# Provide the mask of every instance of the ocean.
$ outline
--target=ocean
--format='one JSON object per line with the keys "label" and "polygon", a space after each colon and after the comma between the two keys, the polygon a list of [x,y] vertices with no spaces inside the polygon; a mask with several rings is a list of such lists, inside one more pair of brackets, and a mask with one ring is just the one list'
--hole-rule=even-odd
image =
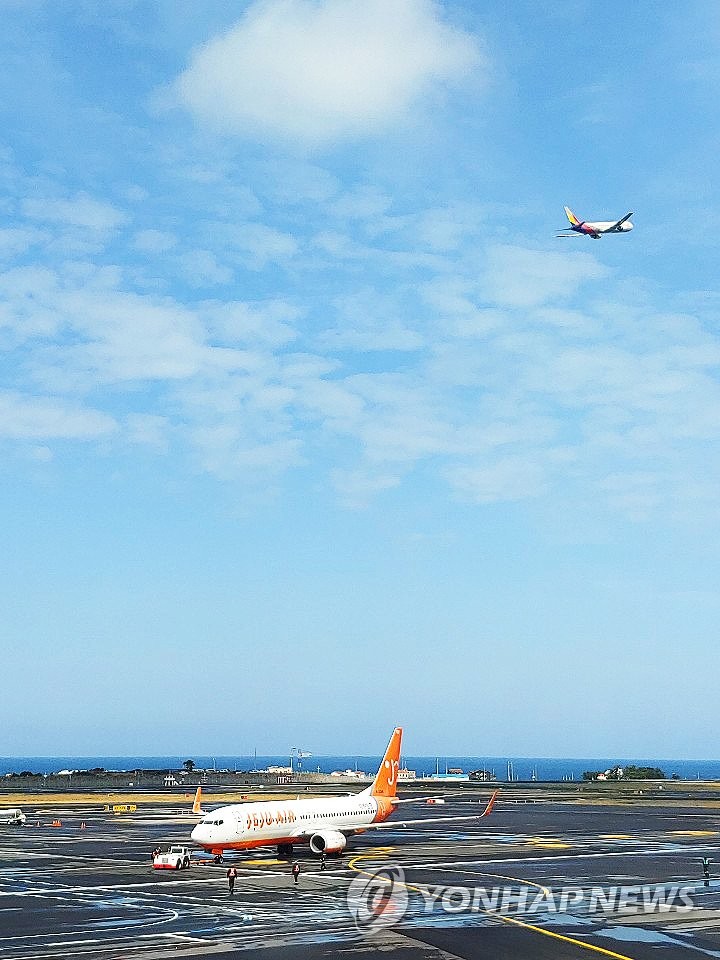
{"label": "ocean", "polygon": [[[0,759],[0,776],[27,771],[48,775],[62,770],[84,770],[99,767],[109,770],[161,769],[171,771],[180,769],[185,759],[192,759],[197,768],[238,771],[262,769],[270,765],[289,765],[288,756],[178,756],[13,757]],[[653,758],[571,758],[565,759],[534,757],[510,758],[514,779],[521,781],[535,779],[543,781],[580,780],[585,770],[603,770],[616,766],[637,765],[659,767],[669,779],[674,773],[684,780],[720,780],[720,760],[668,760]],[[403,757],[403,765],[417,772],[418,776],[444,773],[446,768],[461,768],[465,773],[477,769],[488,769],[494,772],[498,781],[508,780],[508,758],[488,757],[409,757]],[[380,762],[380,756],[312,756],[302,759],[302,771],[327,773],[349,769],[375,773]],[[296,758],[293,765],[298,769],[298,762]]]}

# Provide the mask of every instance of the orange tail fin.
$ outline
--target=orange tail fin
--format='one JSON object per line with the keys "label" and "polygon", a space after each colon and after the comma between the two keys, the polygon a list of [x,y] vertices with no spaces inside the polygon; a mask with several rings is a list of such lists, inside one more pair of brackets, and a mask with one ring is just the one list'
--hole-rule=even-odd
{"label": "orange tail fin", "polygon": [[195,814],[202,814],[203,812],[201,808],[202,792],[202,788],[198,786],[192,808],[192,812]]}
{"label": "orange tail fin", "polygon": [[496,789],[493,793],[488,802],[484,811],[480,816],[483,817],[487,816],[491,813],[496,800],[499,793],[499,789]]}
{"label": "orange tail fin", "polygon": [[399,767],[402,735],[402,727],[396,727],[392,735],[384,756],[370,790],[371,796],[380,797],[394,797],[396,793]]}

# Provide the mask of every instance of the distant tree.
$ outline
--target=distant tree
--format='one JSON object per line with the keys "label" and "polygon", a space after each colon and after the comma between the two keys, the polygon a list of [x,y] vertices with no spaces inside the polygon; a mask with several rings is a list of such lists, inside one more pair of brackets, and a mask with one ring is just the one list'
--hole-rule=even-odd
{"label": "distant tree", "polygon": [[195,763],[192,759],[188,759],[183,763],[183,767],[187,773],[192,773],[195,767]]}
{"label": "distant tree", "polygon": [[630,765],[624,768],[624,778],[635,780],[662,780],[666,779],[666,775],[660,768],[647,766],[638,766]]}
{"label": "distant tree", "polygon": [[681,777],[678,773],[674,773],[671,775],[671,779],[674,780],[679,780],[682,778]]}
{"label": "distant tree", "polygon": [[594,781],[599,778],[605,781],[666,779],[665,773],[659,768],[629,765],[625,767],[616,767],[603,771],[587,771],[583,772],[583,780],[590,781]]}

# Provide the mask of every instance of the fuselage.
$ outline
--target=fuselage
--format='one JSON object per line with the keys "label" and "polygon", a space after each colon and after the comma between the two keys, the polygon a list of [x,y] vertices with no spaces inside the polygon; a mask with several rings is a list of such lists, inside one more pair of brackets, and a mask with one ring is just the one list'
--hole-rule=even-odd
{"label": "fuselage", "polygon": [[616,226],[616,222],[612,221],[586,221],[570,227],[575,231],[588,234],[594,236],[609,232],[617,233],[622,232],[628,232],[633,229],[633,225],[630,221],[626,221],[618,226]]}
{"label": "fuselage", "polygon": [[360,832],[369,824],[385,820],[395,807],[386,797],[372,796],[368,790],[358,794],[340,797],[251,802],[224,806],[207,813],[191,834],[192,841],[217,855],[226,849],[249,849],[254,847],[309,842],[317,832],[337,831],[345,836]]}

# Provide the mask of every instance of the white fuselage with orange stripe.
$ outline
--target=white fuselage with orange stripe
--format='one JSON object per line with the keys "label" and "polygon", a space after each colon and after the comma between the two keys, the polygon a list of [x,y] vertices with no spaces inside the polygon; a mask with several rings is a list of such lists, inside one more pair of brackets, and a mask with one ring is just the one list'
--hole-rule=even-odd
{"label": "white fuselage with orange stripe", "polygon": [[[192,840],[204,848],[216,854],[226,849],[248,849],[261,846],[311,842],[315,835],[337,833],[345,837],[361,831],[369,825],[385,820],[394,808],[394,804],[384,797],[375,797],[367,790],[360,794],[341,797],[251,802],[221,807],[207,814],[192,832]],[[320,849],[332,852],[342,848],[343,844],[335,837],[336,843],[325,842]]]}
{"label": "white fuselage with orange stripe", "polygon": [[[340,797],[294,799],[234,804],[219,808],[205,815],[192,832],[191,837],[194,842],[220,857],[224,849],[243,849],[271,845],[285,848],[285,852],[296,843],[308,842],[314,853],[339,852],[345,847],[346,838],[386,819],[398,803],[396,792],[402,734],[402,727],[394,730],[372,785],[359,794]],[[199,796],[195,802],[199,809]]]}

